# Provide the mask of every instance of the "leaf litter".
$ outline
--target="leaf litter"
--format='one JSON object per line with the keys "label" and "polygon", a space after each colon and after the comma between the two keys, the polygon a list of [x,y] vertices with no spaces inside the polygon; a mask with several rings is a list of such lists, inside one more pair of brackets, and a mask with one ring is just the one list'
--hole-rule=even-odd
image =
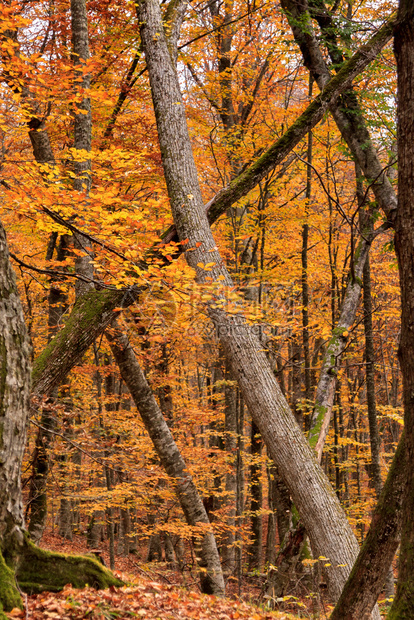
{"label": "leaf litter", "polygon": [[139,578],[134,585],[118,588],[112,587],[108,590],[96,590],[92,588],[76,589],[69,584],[59,593],[44,592],[36,595],[24,596],[26,609],[22,610],[16,608],[6,615],[9,619],[26,618],[33,620],[128,620],[132,618],[150,620],[292,620],[296,617],[286,613],[264,611],[245,602],[228,599],[222,599],[189,591],[173,586]]}

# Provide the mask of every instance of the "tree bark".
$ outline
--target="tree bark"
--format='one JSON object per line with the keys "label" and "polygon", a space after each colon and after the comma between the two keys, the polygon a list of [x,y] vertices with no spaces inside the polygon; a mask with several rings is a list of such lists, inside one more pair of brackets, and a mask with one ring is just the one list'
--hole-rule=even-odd
{"label": "tree bark", "polygon": [[371,452],[370,476],[377,498],[379,498],[382,487],[381,469],[380,460],[380,438],[378,428],[376,403],[375,392],[375,361],[372,316],[371,280],[370,263],[369,256],[367,256],[363,273],[363,292],[364,314],[365,347],[366,367],[366,375],[367,403]]}
{"label": "tree bark", "polygon": [[[89,154],[91,150],[92,134],[92,127],[91,104],[89,94],[91,83],[90,73],[84,70],[87,62],[90,59],[87,9],[85,0],[71,0],[72,56],[72,61],[74,68],[74,81],[73,86],[76,97],[72,109],[74,124],[74,138],[73,147],[78,151],[84,151]],[[88,240],[80,235],[75,235],[75,248],[82,250],[83,254],[75,257],[75,270],[77,274],[81,274],[85,279],[78,279],[75,286],[76,297],[80,297],[93,287],[93,251]],[[88,156],[84,155],[84,159],[75,161],[73,167],[76,176],[73,182],[73,187],[76,192],[84,192],[86,198],[88,196],[92,181],[91,174],[91,162]]]}
{"label": "tree bark", "polygon": [[4,229],[0,222],[0,499],[0,583],[4,580],[5,584],[0,590],[0,612],[3,606],[10,611],[10,604],[20,606],[20,597],[14,582],[13,574],[18,558],[15,549],[23,545],[24,531],[24,523],[20,476],[20,471],[26,439],[26,430],[28,418],[30,385],[30,365],[31,347],[25,323],[14,274],[11,268],[6,238]]}
{"label": "tree bark", "polygon": [[414,138],[414,4],[409,0],[400,0],[398,15],[400,22],[395,32],[394,49],[397,62],[398,82],[397,130],[398,142],[398,209],[396,223],[395,245],[398,259],[401,293],[401,333],[399,349],[399,357],[403,380],[403,391],[405,439],[407,452],[406,485],[403,501],[403,522],[396,597],[391,608],[388,618],[403,620],[414,617],[414,469],[412,465],[414,457],[414,249],[414,156],[412,147]]}
{"label": "tree bark", "polygon": [[149,74],[165,176],[175,223],[180,240],[188,239],[187,262],[195,269],[199,283],[206,283],[206,274],[202,266],[209,262],[212,267],[208,274],[217,285],[212,292],[215,298],[208,308],[210,316],[215,323],[220,341],[234,373],[238,380],[243,397],[282,476],[289,487],[294,501],[302,517],[315,553],[329,558],[331,566],[327,567],[330,592],[334,599],[338,598],[358,552],[358,545],[337,498],[296,423],[278,385],[259,340],[240,315],[229,315],[223,310],[224,300],[219,289],[220,283],[231,286],[232,282],[220,256],[210,230],[200,191],[187,128],[184,109],[176,73],[171,63],[161,20],[160,8],[156,0],[143,0],[136,6],[141,27],[141,36]]}

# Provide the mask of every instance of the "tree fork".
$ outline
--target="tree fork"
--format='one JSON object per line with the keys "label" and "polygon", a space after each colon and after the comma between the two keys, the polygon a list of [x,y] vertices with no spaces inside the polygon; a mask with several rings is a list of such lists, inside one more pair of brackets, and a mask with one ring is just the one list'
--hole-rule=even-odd
{"label": "tree fork", "polygon": [[[331,102],[329,108],[342,136],[371,186],[379,205],[390,222],[394,222],[397,199],[392,186],[384,171],[373,144],[356,94],[353,90],[352,83],[348,85],[339,98]],[[295,39],[302,53],[305,65],[322,91],[332,82],[332,77],[314,32],[311,17],[305,3],[295,0],[282,0],[282,6],[285,11]],[[323,0],[317,0],[311,4],[317,4],[317,10],[312,13],[317,20],[327,43],[327,49],[332,61],[336,68],[341,67],[336,75],[340,74],[345,65],[343,56],[337,45],[336,40],[338,36],[337,28],[325,6]]]}

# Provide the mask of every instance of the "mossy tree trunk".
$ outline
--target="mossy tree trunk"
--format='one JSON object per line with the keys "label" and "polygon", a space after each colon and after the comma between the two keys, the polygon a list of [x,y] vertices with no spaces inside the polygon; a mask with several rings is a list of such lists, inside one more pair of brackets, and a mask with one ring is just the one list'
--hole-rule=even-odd
{"label": "mossy tree trunk", "polygon": [[384,584],[391,562],[398,547],[402,522],[402,499],[405,481],[405,473],[408,467],[404,436],[403,434],[396,452],[380,497],[373,514],[371,525],[349,578],[343,590],[340,598],[329,620],[366,620],[369,616],[372,609]]}
{"label": "mossy tree trunk", "polygon": [[78,558],[45,552],[30,542],[25,531],[20,476],[20,471],[26,439],[26,429],[28,420],[31,368],[31,347],[17,290],[15,277],[10,264],[5,232],[0,222],[0,613],[23,605],[16,583],[16,576],[21,588],[26,590],[61,589],[68,582],[82,586],[93,582],[99,587],[122,584],[92,558]]}
{"label": "mossy tree trunk", "polygon": [[[309,4],[298,0],[282,0],[281,5],[285,11],[295,39],[302,53],[305,66],[309,69],[311,75],[322,91],[330,81],[332,76],[319,42],[325,45],[326,51],[334,67],[341,70],[344,66],[345,56],[338,41],[346,39],[346,34],[337,26],[340,22],[335,19],[323,0],[310,0]],[[383,167],[370,136],[358,98],[350,83],[340,97],[330,104],[330,111],[344,140],[347,144],[354,158],[358,163],[368,181],[379,205],[391,222],[394,220],[397,203],[396,195],[388,178],[384,173]],[[316,20],[322,36],[318,37],[314,31],[312,17]]]}
{"label": "mossy tree trunk", "polygon": [[5,232],[0,222],[0,574],[0,609],[9,610],[11,606],[21,603],[19,594],[13,578],[13,574],[18,558],[18,549],[22,546],[24,538],[24,525],[20,475],[20,470],[26,439],[26,430],[28,418],[30,386],[30,363],[31,347],[17,290],[15,277],[10,264]]}

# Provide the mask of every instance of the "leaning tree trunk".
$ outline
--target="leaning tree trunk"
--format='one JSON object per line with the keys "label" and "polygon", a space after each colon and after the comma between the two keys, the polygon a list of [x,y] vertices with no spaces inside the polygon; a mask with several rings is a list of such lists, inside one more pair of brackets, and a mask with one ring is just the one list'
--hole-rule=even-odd
{"label": "leaning tree trunk", "polygon": [[[344,140],[347,144],[355,160],[359,164],[375,195],[377,202],[388,218],[393,221],[397,204],[396,195],[379,159],[378,155],[373,144],[356,94],[351,85],[330,107],[330,111]],[[331,74],[315,34],[307,4],[301,0],[282,0],[281,4],[287,15],[295,40],[299,46],[303,56],[304,63],[322,91],[331,79]],[[323,0],[311,3],[313,11],[312,15],[317,21],[333,65],[338,69],[343,66],[345,58],[337,43],[342,34]]]}
{"label": "leaning tree trunk", "polygon": [[201,526],[203,533],[197,551],[197,559],[199,567],[201,588],[204,593],[213,594],[220,596],[224,596],[224,581],[217,546],[204,505],[168,426],[149,386],[127,337],[122,332],[115,322],[111,329],[107,331],[106,336],[111,346],[112,352],[119,367],[121,375],[131,394],[164,468],[173,481],[175,491],[188,524],[194,527]]}
{"label": "leaning tree trunk", "polygon": [[[358,544],[333,489],[316,460],[282,394],[258,338],[246,324],[242,316],[227,314],[223,309],[225,301],[220,285],[232,286],[231,280],[218,251],[207,220],[199,186],[187,128],[185,114],[176,72],[170,60],[157,0],[143,0],[136,6],[141,27],[141,36],[149,74],[165,176],[175,223],[180,240],[188,239],[186,256],[188,263],[195,269],[199,283],[206,283],[207,274],[215,285],[210,285],[212,300],[208,307],[209,313],[216,326],[221,343],[242,391],[243,397],[282,476],[289,487],[294,501],[302,517],[316,555],[328,557],[330,561],[327,570],[330,592],[334,599],[338,598],[359,550]],[[203,266],[208,263],[212,271],[205,272]]]}
{"label": "leaning tree trunk", "polygon": [[413,465],[414,451],[414,155],[413,151],[414,131],[414,7],[411,0],[399,0],[399,17],[403,22],[396,28],[394,43],[398,75],[398,105],[397,109],[398,127],[398,205],[395,242],[399,267],[401,294],[401,332],[399,356],[403,380],[403,395],[406,445],[408,464],[406,468],[406,486],[403,501],[403,521],[397,590],[395,599],[388,617],[392,619],[406,620],[414,618],[414,469]]}

